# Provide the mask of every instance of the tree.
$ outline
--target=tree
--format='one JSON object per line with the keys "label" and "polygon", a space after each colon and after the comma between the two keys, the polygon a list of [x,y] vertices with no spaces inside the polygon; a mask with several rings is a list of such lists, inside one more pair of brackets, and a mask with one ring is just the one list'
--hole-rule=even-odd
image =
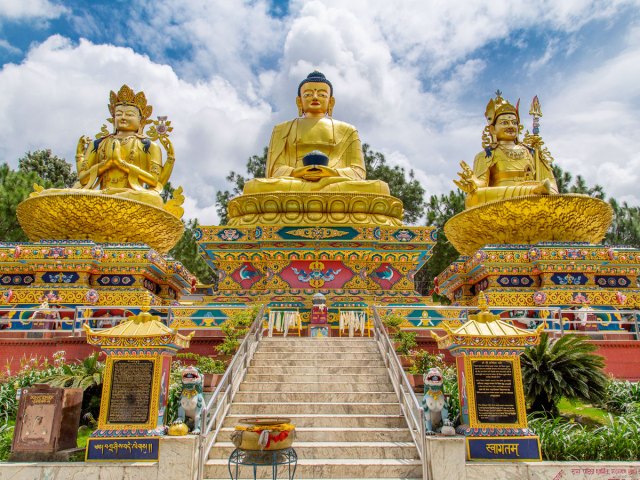
{"label": "tree", "polygon": [[577,335],[565,335],[555,339],[550,339],[547,333],[543,333],[540,338],[540,343],[536,346],[527,349],[521,357],[521,364],[524,390],[532,411],[541,412],[554,416],[558,414],[558,402],[564,397],[570,400],[582,400],[599,403],[604,399],[607,386],[607,378],[602,369],[605,363],[602,356],[592,353],[598,348],[585,338]]}
{"label": "tree", "polygon": [[397,165],[392,167],[387,164],[386,159],[382,153],[371,150],[368,144],[363,144],[363,151],[365,166],[367,173],[367,178],[371,180],[381,180],[387,183],[390,189],[391,195],[399,199],[403,202],[404,210],[404,222],[414,224],[423,216],[425,204],[424,197],[425,191],[419,182],[415,177],[414,171],[410,170],[408,174],[408,179],[404,168]]}
{"label": "tree", "polygon": [[572,183],[573,178],[571,174],[561,169],[557,164],[553,164],[552,167],[553,172],[558,188],[560,194],[574,193],[587,195],[604,200],[605,198],[605,193],[603,187],[597,184],[593,187],[589,187],[583,177],[579,175],[577,175],[574,183]]}
{"label": "tree", "polygon": [[626,245],[636,247],[640,247],[640,208],[628,206],[626,202],[620,204],[614,199],[610,197],[609,202],[614,211],[614,216],[613,221],[605,237],[605,243],[611,245]]}
{"label": "tree", "polygon": [[14,171],[5,163],[0,166],[0,241],[11,242],[21,242],[28,241],[28,238],[20,226],[16,214],[17,207],[33,190],[33,184],[41,181],[37,174],[33,172]]}
{"label": "tree", "polygon": [[[464,210],[465,193],[457,189],[439,196],[432,195],[426,205],[426,224],[438,228],[436,244],[433,248],[431,257],[427,263],[416,275],[416,290],[424,295],[435,290],[435,277],[459,257],[459,253],[447,239],[444,230],[444,225],[450,218]],[[449,303],[447,298],[436,293],[433,298],[444,303]]]}
{"label": "tree", "polygon": [[229,201],[236,196],[242,194],[244,186],[248,179],[255,178],[261,178],[265,177],[268,148],[265,147],[262,155],[255,155],[249,158],[246,165],[247,176],[246,177],[234,171],[230,172],[226,179],[232,186],[232,190],[218,191],[216,194],[216,211],[220,219],[220,225],[226,225],[228,221],[227,210]]}
{"label": "tree", "polygon": [[[371,150],[368,144],[363,144],[363,153],[368,180],[382,180],[389,185],[391,195],[401,200],[404,205],[404,221],[410,223],[416,223],[423,214],[424,204],[424,190],[411,169],[407,175],[404,168],[397,166],[388,166],[386,159],[382,153]],[[247,177],[234,171],[230,172],[226,179],[232,186],[231,190],[217,191],[216,196],[216,210],[220,218],[220,224],[224,226],[228,222],[227,211],[228,203],[232,198],[241,194],[248,179],[265,177],[268,149],[266,146],[262,154],[250,157],[246,165]]]}
{"label": "tree", "polygon": [[45,150],[38,150],[34,152],[27,152],[24,157],[19,159],[19,171],[24,172],[34,172],[43,180],[47,188],[70,188],[75,184],[78,178],[76,173],[72,171],[72,167],[65,159],[55,156],[50,149]]}
{"label": "tree", "polygon": [[179,242],[169,251],[170,255],[183,264],[190,272],[196,276],[201,283],[206,284],[214,284],[214,289],[217,284],[217,271],[212,270],[200,254],[195,236],[195,232],[199,225],[197,219],[192,219],[185,222],[185,231]]}

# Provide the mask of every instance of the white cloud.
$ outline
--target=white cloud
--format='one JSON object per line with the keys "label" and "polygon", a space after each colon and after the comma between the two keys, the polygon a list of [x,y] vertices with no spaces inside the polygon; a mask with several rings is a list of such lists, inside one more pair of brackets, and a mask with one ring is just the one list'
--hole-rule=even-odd
{"label": "white cloud", "polygon": [[285,32],[282,23],[268,15],[269,2],[262,0],[241,3],[222,0],[186,0],[178,2],[171,0],[160,0],[153,2],[139,0],[134,3],[126,25],[128,39],[138,45],[142,45],[156,57],[163,61],[180,49],[178,70],[181,76],[188,78],[206,78],[212,74],[225,79],[244,94],[255,80],[255,72],[262,61],[272,55],[277,55]]}
{"label": "white cloud", "polygon": [[0,74],[0,90],[5,93],[0,98],[0,124],[5,126],[0,131],[0,157],[16,166],[18,158],[28,150],[47,148],[71,161],[74,157],[77,139],[83,134],[97,133],[108,115],[107,107],[109,90],[117,90],[124,82],[136,90],[144,90],[155,115],[168,115],[175,129],[172,136],[177,158],[172,181],[173,186],[183,185],[187,196],[191,198],[189,216],[202,211],[210,218],[216,189],[224,185],[224,178],[230,169],[243,167],[247,158],[262,148],[267,139],[270,120],[270,107],[263,102],[245,103],[227,81],[215,76],[205,82],[190,83],[180,79],[170,67],[154,63],[128,48],[94,44],[83,39],[77,46],[61,36],[54,36],[32,49],[20,65],[5,65]]}
{"label": "white cloud", "polygon": [[9,20],[18,21],[36,19],[54,19],[69,11],[69,9],[57,3],[52,2],[48,0],[0,0],[0,20]]}
{"label": "white cloud", "polygon": [[11,54],[18,54],[22,51],[16,47],[12,45],[7,41],[3,39],[0,39],[0,49],[2,49]]}
{"label": "white cloud", "polygon": [[594,70],[578,73],[567,81],[564,87],[549,96],[543,123],[543,134],[560,166],[584,177],[591,184],[599,183],[605,187],[605,191],[611,196],[624,198],[634,204],[640,203],[640,195],[637,188],[640,177],[640,141],[637,134],[640,128],[640,85],[637,81],[640,76],[640,48],[632,36],[627,48]]}

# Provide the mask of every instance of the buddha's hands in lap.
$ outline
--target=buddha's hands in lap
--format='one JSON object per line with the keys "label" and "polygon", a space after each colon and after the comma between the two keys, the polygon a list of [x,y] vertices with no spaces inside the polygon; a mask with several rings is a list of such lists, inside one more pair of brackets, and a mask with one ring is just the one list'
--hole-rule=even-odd
{"label": "buddha's hands in lap", "polygon": [[339,176],[337,170],[328,167],[317,165],[299,167],[293,170],[291,174],[292,177],[299,178],[304,180],[313,182],[318,181],[322,178],[329,177],[335,177]]}

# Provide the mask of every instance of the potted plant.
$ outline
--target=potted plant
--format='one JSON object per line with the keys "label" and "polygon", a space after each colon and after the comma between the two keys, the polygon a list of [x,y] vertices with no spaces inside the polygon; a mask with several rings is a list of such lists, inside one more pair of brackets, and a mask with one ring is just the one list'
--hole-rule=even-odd
{"label": "potted plant", "polygon": [[444,371],[446,367],[443,354],[433,354],[425,350],[414,351],[413,358],[413,363],[407,371],[407,376],[410,383],[416,392],[423,392],[424,382],[423,376],[432,368],[437,367]]}
{"label": "potted plant", "polygon": [[417,346],[417,340],[416,342],[417,333],[408,331],[398,330],[394,336],[394,343],[397,354],[400,356],[401,363],[403,367],[409,367],[412,363],[411,350]]}
{"label": "potted plant", "polygon": [[387,331],[390,335],[395,335],[398,331],[400,326],[404,321],[404,317],[398,314],[387,314],[382,317],[382,324],[386,327]]}
{"label": "potted plant", "polygon": [[225,336],[223,342],[215,347],[220,356],[224,358],[232,358],[240,345],[240,338],[246,335],[253,320],[257,314],[255,309],[251,309],[241,310],[233,313],[229,317],[221,326],[221,330]]}
{"label": "potted plant", "polygon": [[226,365],[223,361],[207,356],[189,352],[187,353],[181,353],[176,355],[177,358],[185,363],[194,365],[203,376],[203,390],[207,392],[214,391],[226,369]]}

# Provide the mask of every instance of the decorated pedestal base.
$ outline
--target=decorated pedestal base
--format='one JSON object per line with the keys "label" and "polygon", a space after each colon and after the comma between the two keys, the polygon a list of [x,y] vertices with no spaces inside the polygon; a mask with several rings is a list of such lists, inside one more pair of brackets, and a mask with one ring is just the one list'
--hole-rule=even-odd
{"label": "decorated pedestal base", "polygon": [[36,243],[0,243],[0,316],[10,319],[9,330],[27,330],[31,328],[33,311],[13,309],[38,307],[46,301],[50,310],[61,310],[59,329],[72,330],[73,321],[65,322],[65,318],[74,316],[73,308],[80,306],[92,307],[84,310],[81,315],[93,325],[110,326],[109,317],[120,317],[138,313],[130,308],[148,304],[156,306],[172,304],[191,291],[195,278],[180,263],[166,257],[144,244],[128,244],[116,243],[102,244],[90,241],[58,241],[53,240]]}
{"label": "decorated pedestal base", "polygon": [[399,303],[403,304],[423,303],[424,299],[414,290],[414,275],[430,257],[431,249],[435,243],[435,227],[351,226],[324,225],[319,226],[260,225],[251,227],[203,227],[196,231],[197,239],[208,263],[219,270],[219,291],[204,300],[211,303],[226,302],[248,303],[259,302],[274,306],[295,308],[301,313],[305,327],[310,321],[313,294],[322,293],[326,298],[329,323],[337,327],[339,310],[345,308],[363,308],[372,303],[382,304]]}
{"label": "decorated pedestal base", "polygon": [[[478,301],[478,292],[483,291],[490,305],[505,307],[531,308],[539,310],[530,314],[545,318],[545,307],[578,308],[587,305],[595,309],[601,310],[594,328],[603,332],[624,333],[617,311],[635,309],[640,303],[640,290],[637,284],[637,278],[640,273],[640,249],[628,247],[612,247],[582,243],[541,242],[535,245],[488,245],[478,250],[469,257],[461,257],[437,277],[439,293],[446,295],[457,305],[476,305]],[[610,310],[612,315],[601,313]]]}
{"label": "decorated pedestal base", "polygon": [[154,461],[158,459],[158,437],[165,434],[165,417],[168,395],[171,358],[179,348],[188,348],[192,334],[186,337],[163,325],[158,318],[144,311],[130,320],[110,329],[94,332],[86,326],[88,344],[99,346],[107,355],[104,373],[103,388],[97,429],[87,443],[86,461]]}
{"label": "decorated pedestal base", "polygon": [[432,334],[441,349],[449,349],[457,362],[460,399],[463,426],[462,430],[466,438],[468,460],[494,460],[524,461],[541,460],[539,440],[527,427],[526,408],[520,369],[519,356],[526,347],[536,345],[539,340],[539,331],[529,331],[517,328],[488,312],[486,302],[481,300],[481,313],[472,316],[465,324],[453,329],[443,323],[447,335],[442,337]]}

